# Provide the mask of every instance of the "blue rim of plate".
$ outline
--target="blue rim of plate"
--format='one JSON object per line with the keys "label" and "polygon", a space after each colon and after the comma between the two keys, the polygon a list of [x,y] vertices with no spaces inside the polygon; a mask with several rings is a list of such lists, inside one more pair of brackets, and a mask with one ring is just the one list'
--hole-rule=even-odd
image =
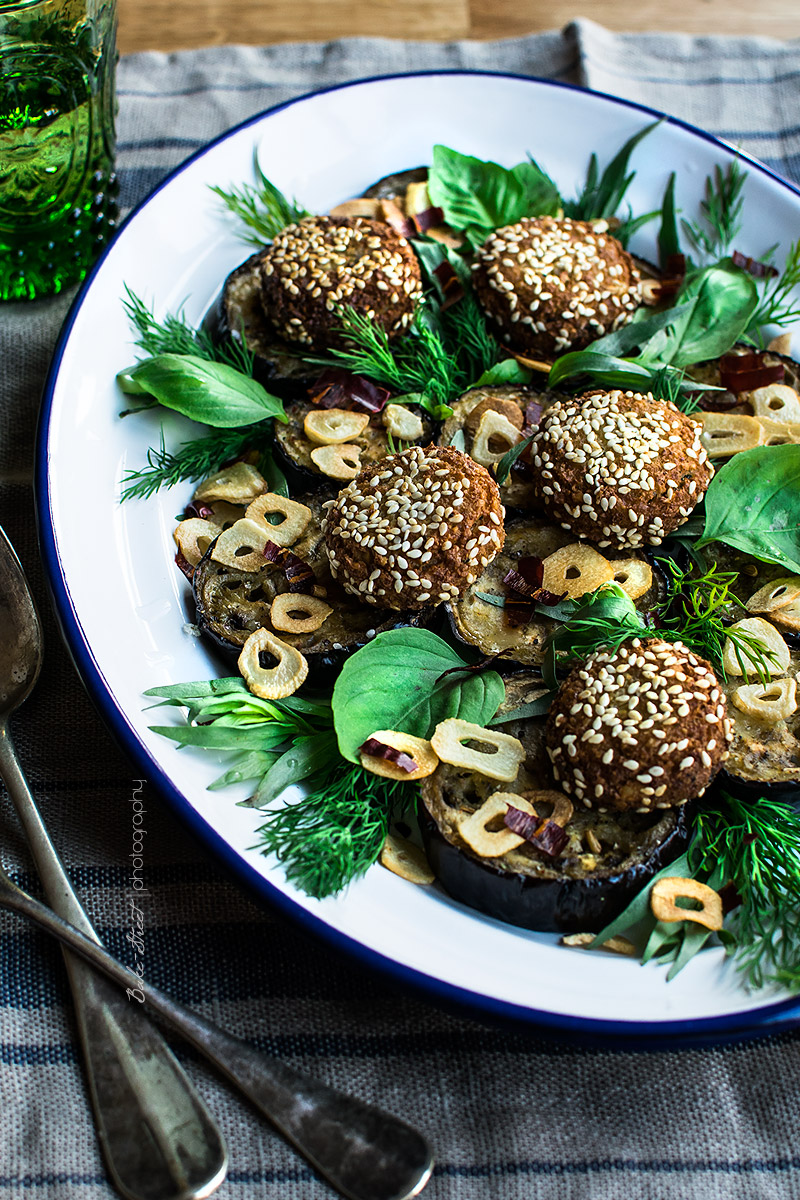
{"label": "blue rim of plate", "polygon": [[539,1034],[599,1047],[623,1050],[658,1050],[700,1047],[746,1040],[788,1031],[800,1024],[800,1001],[793,997],[751,1010],[725,1016],[676,1021],[636,1022],[573,1017],[507,1002],[448,983],[390,959],[342,933],[301,907],[246,863],[194,809],[148,753],[113,694],[85,636],[59,558],[53,525],[48,460],[48,438],[54,391],[63,355],[79,310],[114,243],[140,211],[191,164],[215,146],[269,116],[319,95],[388,80],[446,76],[503,78],[589,94],[616,105],[660,119],[685,130],[744,161],[800,198],[800,189],[755,158],[694,125],[635,102],[582,88],[568,82],[503,71],[432,69],[372,76],[323,87],[265,109],[219,135],[168,173],[158,186],[130,212],[83,283],[69,310],[57,342],[42,395],[36,443],[34,495],[42,559],[63,636],[81,678],[104,719],[121,746],[169,802],[176,814],[238,880],[247,885],[257,896],[328,945],[448,1009],[479,1020],[526,1028]]}

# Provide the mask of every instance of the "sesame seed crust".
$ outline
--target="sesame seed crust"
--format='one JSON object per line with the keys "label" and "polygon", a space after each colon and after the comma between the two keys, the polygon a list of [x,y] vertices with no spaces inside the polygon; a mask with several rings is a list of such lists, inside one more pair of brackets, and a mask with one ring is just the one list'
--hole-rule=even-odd
{"label": "sesame seed crust", "polygon": [[713,473],[701,441],[701,425],[669,402],[655,400],[652,395],[618,390],[595,390],[575,398],[556,402],[546,411],[531,448],[535,492],[540,505],[554,521],[603,547],[633,548],[660,544],[664,537],[685,522],[704,495]]}
{"label": "sesame seed crust", "polygon": [[547,718],[546,747],[558,785],[586,806],[602,812],[675,807],[702,794],[727,757],[732,734],[724,694],[709,663],[694,654],[680,642],[670,643],[655,639],[635,639],[614,651],[599,651],[574,668],[559,689]]}
{"label": "sesame seed crust", "polygon": [[627,322],[641,302],[640,277],[632,258],[606,230],[605,223],[541,217],[525,219],[494,231],[477,251],[473,267],[475,289],[482,306],[501,330],[503,339],[512,348],[535,357],[549,359],[570,349],[578,349]]}
{"label": "sesame seed crust", "polygon": [[399,235],[386,223],[366,218],[336,218],[317,216],[306,218],[283,229],[261,256],[261,287],[264,312],[280,338],[319,350],[339,343],[340,309],[350,306],[380,326],[392,337],[408,329],[417,303],[423,295],[419,263],[407,239]]}
{"label": "sesame seed crust", "polygon": [[367,467],[329,503],[323,525],[331,571],[347,590],[365,602],[399,610],[419,609],[457,598],[479,575],[504,544],[503,510],[497,485],[485,469],[451,447],[411,447]]}

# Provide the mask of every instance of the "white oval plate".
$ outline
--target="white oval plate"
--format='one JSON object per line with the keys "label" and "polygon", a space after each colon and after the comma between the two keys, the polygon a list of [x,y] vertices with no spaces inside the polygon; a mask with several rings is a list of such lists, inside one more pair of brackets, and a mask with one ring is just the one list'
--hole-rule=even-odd
{"label": "white oval plate", "polygon": [[[119,505],[120,478],[144,463],[148,447],[158,444],[160,417],[150,413],[120,420],[115,375],[137,357],[121,302],[125,283],[163,315],[184,306],[189,321],[199,322],[227,273],[247,255],[208,185],[228,187],[250,179],[255,150],[268,177],[311,210],[323,212],[387,173],[429,161],[434,141],[511,166],[530,152],[570,196],[578,191],[593,150],[605,165],[626,139],[658,116],[643,108],[552,83],[510,76],[456,72],[371,79],[303,98],[255,118],[221,138],[177,169],[125,224],[80,294],[64,329],[45,394],[38,453],[37,495],[44,557],[69,645],[86,682],[123,745],[196,831],[261,895],[333,943],[449,1002],[581,1037],[623,1037],[628,1046],[670,1034],[684,1040],[739,1036],[783,1026],[792,1020],[791,1006],[780,992],[746,994],[719,950],[701,954],[669,985],[663,969],[608,955],[560,948],[554,936],[531,933],[486,918],[454,902],[437,888],[420,889],[377,867],[340,897],[318,903],[288,885],[281,870],[254,849],[260,813],[235,805],[246,791],[207,792],[223,761],[203,751],[182,751],[147,728],[173,710],[146,711],[142,693],[155,685],[200,679],[217,673],[205,646],[182,630],[191,613],[185,584],[173,564],[172,527],[189,489]],[[695,215],[707,174],[736,153],[698,130],[668,120],[648,136],[635,152],[636,177],[628,197],[636,213],[658,208],[671,170],[678,172],[678,204]],[[776,241],[780,261],[800,221],[799,193],[750,160],[740,249],[755,257]],[[168,446],[197,434],[197,427],[168,415],[165,425]],[[656,221],[635,239],[634,251],[655,259]]]}

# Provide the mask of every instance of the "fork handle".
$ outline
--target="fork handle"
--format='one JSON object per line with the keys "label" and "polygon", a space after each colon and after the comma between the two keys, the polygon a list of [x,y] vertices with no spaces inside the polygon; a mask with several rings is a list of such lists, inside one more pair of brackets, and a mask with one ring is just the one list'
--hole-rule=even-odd
{"label": "fork handle", "polygon": [[[149,984],[144,989],[146,1004],[191,1043],[228,1078],[328,1181],[346,1200],[409,1200],[423,1189],[431,1174],[432,1160],[429,1146],[421,1134],[396,1117],[308,1077],[225,1032]],[[64,942],[125,989],[141,988],[139,977],[114,959],[107,951],[17,887],[7,876],[0,875],[0,904],[21,913]]]}
{"label": "fork handle", "polygon": [[[84,960],[64,950],[98,1139],[110,1177],[119,1192],[129,1200],[190,1200],[208,1196],[223,1182],[227,1169],[227,1150],[218,1126],[159,1032],[144,1016],[139,1005],[87,966]],[[37,871],[52,909],[95,944],[100,942],[70,883],[38,811],[19,764],[7,726],[0,727],[0,771],[25,832]]]}

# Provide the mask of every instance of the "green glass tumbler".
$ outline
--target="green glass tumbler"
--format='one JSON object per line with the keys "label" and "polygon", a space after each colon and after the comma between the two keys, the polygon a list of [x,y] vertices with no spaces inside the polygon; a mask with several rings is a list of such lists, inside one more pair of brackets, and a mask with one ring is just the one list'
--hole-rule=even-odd
{"label": "green glass tumbler", "polygon": [[83,279],[116,226],[118,184],[114,173],[115,127],[116,9],[113,0],[0,0],[0,300],[32,299],[55,293]]}

